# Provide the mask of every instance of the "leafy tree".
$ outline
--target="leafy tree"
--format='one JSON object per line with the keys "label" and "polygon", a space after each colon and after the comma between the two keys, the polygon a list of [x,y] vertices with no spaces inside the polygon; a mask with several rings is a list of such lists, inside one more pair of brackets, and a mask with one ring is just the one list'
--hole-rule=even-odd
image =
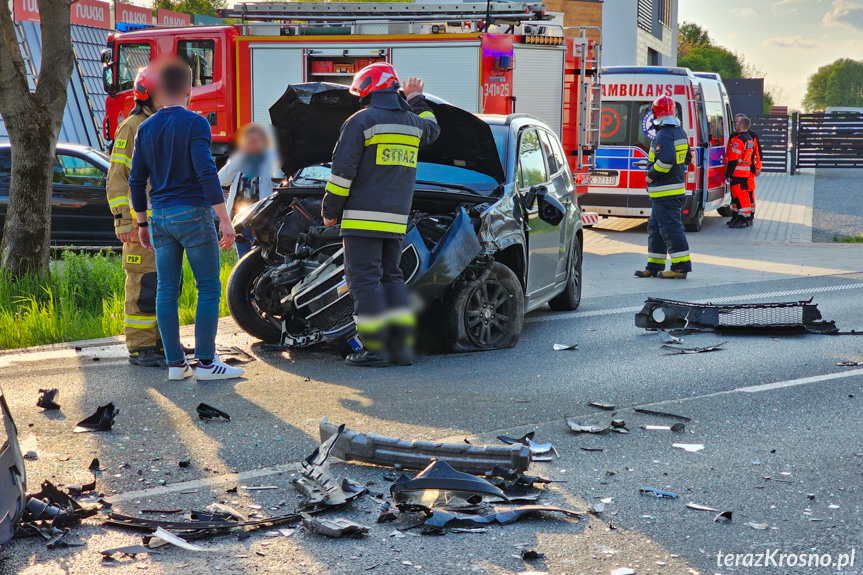
{"label": "leafy tree", "polygon": [[712,43],[708,33],[706,30],[694,23],[688,22],[683,22],[678,29],[678,58],[685,56],[688,52],[694,48],[705,46],[710,46]]}
{"label": "leafy tree", "polygon": [[694,71],[718,72],[723,79],[743,77],[743,67],[740,56],[720,46],[708,45],[693,47],[684,57],[678,57],[678,65],[689,68]]}
{"label": "leafy tree", "polygon": [[48,271],[50,251],[51,204],[55,151],[67,101],[67,88],[73,68],[74,58],[70,25],[70,0],[38,0],[42,41],[41,64],[35,90],[30,89],[8,2],[0,2],[0,113],[4,119],[11,146],[12,171],[9,192],[9,200],[0,252],[0,265],[16,277],[31,273],[44,274]]}
{"label": "leafy tree", "polygon": [[806,93],[802,102],[804,108],[808,111],[823,110],[831,106],[844,106],[863,107],[863,61],[843,58],[819,68],[817,72],[808,78]]}
{"label": "leafy tree", "polygon": [[217,13],[216,10],[227,6],[227,0],[153,0],[153,10],[160,8],[188,14],[197,14],[216,17]]}

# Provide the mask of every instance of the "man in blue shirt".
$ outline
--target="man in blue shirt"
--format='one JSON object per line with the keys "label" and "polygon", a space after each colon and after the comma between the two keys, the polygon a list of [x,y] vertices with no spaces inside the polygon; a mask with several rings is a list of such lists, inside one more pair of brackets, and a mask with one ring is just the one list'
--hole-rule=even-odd
{"label": "man in blue shirt", "polygon": [[[228,379],[243,375],[244,370],[223,364],[214,353],[221,292],[219,247],[230,249],[235,239],[215,165],[210,150],[211,139],[209,123],[202,117],[186,109],[191,91],[191,68],[177,57],[164,62],[157,68],[158,83],[155,96],[162,109],[141,124],[136,137],[129,180],[132,206],[138,222],[141,245],[155,251],[157,277],[156,315],[168,365],[170,380],[181,380],[194,375],[200,380]],[[198,293],[195,323],[195,354],[198,362],[194,372],[186,362],[179,336],[178,304],[184,251],[194,274]],[[213,223],[214,213],[219,218],[222,238],[219,242]],[[151,187],[149,197],[150,217],[146,187],[149,179]]]}

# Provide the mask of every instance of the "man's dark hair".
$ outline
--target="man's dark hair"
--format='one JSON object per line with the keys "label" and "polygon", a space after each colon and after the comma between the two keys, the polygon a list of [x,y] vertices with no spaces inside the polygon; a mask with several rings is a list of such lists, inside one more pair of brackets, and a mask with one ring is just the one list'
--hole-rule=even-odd
{"label": "man's dark hair", "polygon": [[176,59],[165,63],[161,70],[159,88],[164,96],[169,97],[179,97],[186,96],[189,92],[191,88],[191,70],[187,63],[179,59]]}
{"label": "man's dark hair", "polygon": [[751,125],[751,121],[748,117],[744,116],[742,117],[736,119],[736,120],[744,131],[748,131],[750,129]]}

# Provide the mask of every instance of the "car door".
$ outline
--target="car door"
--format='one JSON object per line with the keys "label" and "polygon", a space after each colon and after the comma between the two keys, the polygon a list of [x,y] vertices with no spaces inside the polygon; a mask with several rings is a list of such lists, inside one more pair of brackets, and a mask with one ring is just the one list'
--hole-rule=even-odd
{"label": "car door", "polygon": [[113,242],[113,217],[108,207],[105,188],[106,174],[102,168],[82,155],[58,151],[54,166],[52,206],[52,242],[80,245],[102,245]]}
{"label": "car door", "polygon": [[539,130],[540,136],[549,173],[548,194],[557,199],[566,210],[564,218],[558,228],[557,237],[558,241],[557,260],[555,270],[554,283],[559,284],[565,281],[568,268],[568,252],[574,227],[571,217],[572,204],[575,200],[573,183],[571,174],[566,163],[566,159],[558,139],[554,134],[544,130]]}
{"label": "car door", "polygon": [[[528,300],[534,300],[542,297],[554,288],[558,256],[559,236],[559,226],[551,226],[539,218],[538,201],[534,201],[534,205],[528,211],[528,272],[526,293]],[[517,183],[521,197],[526,197],[532,187],[541,186],[549,187],[548,168],[538,128],[526,128],[519,133]]]}

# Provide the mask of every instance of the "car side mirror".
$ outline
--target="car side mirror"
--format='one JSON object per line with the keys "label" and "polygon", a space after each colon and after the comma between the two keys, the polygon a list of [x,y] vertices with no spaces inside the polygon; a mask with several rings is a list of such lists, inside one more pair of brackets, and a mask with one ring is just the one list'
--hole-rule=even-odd
{"label": "car side mirror", "polygon": [[546,190],[544,186],[531,186],[528,191],[523,197],[523,203],[526,210],[532,209],[537,197],[541,194],[545,194]]}
{"label": "car side mirror", "polygon": [[539,203],[538,210],[540,219],[550,225],[555,226],[559,225],[563,219],[565,214],[565,207],[555,198],[547,194],[546,188],[542,186],[543,194],[539,196]]}

